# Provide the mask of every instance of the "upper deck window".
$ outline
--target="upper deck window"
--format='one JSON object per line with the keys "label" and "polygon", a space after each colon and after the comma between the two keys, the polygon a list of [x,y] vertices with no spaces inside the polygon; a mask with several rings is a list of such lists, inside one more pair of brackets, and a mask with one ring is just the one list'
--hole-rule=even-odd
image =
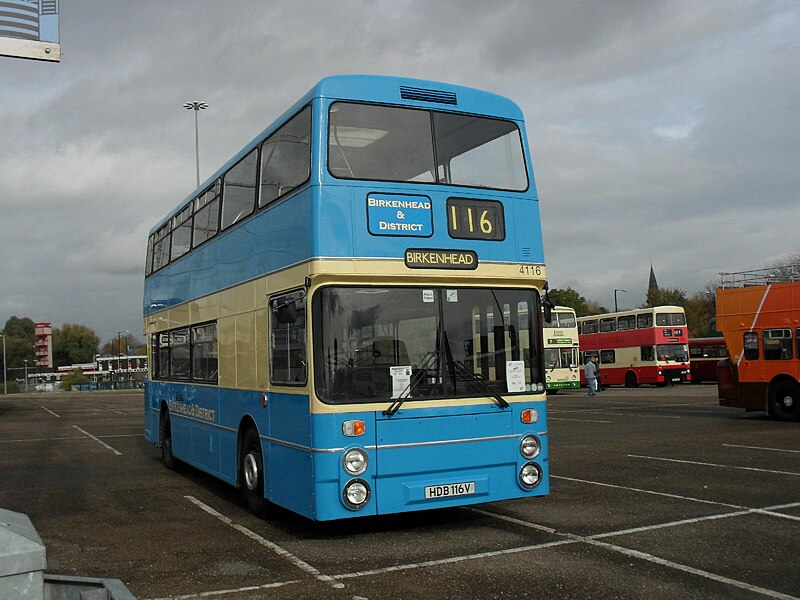
{"label": "upper deck window", "polygon": [[307,107],[269,137],[263,144],[261,150],[261,173],[259,207],[263,207],[298,187],[309,179],[310,171],[310,143],[311,109]]}
{"label": "upper deck window", "polygon": [[656,313],[656,326],[681,326],[686,325],[685,313]]}
{"label": "upper deck window", "polygon": [[576,328],[576,319],[574,314],[569,312],[556,312],[552,312],[551,321],[543,321],[543,327],[548,328]]}
{"label": "upper deck window", "polygon": [[514,122],[483,117],[406,108],[337,102],[332,105],[329,114],[328,169],[336,178],[412,182],[425,182],[517,191],[524,191],[529,187],[519,129]]}

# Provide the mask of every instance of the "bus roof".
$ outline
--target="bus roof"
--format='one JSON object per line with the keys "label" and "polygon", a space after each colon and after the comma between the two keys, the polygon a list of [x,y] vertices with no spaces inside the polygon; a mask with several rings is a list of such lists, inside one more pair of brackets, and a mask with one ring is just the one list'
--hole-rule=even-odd
{"label": "bus roof", "polygon": [[777,283],[783,283],[800,281],[800,264],[789,265],[755,270],[735,272],[726,272],[720,273],[720,289],[726,289],[759,286],[764,286]]}
{"label": "bus roof", "polygon": [[322,79],[297,101],[256,136],[229,160],[214,172],[151,229],[148,235],[151,235],[166,223],[189,202],[226,172],[276,129],[315,98],[350,100],[357,102],[368,102],[482,115],[524,122],[523,113],[518,105],[506,97],[474,88],[426,80],[391,76],[365,75],[354,74],[330,76]]}
{"label": "bus roof", "polygon": [[660,306],[650,307],[636,309],[598,314],[584,316],[579,318],[579,320],[586,320],[612,317],[644,313],[660,310],[672,310],[676,312],[685,312],[682,306],[671,305],[664,305]]}

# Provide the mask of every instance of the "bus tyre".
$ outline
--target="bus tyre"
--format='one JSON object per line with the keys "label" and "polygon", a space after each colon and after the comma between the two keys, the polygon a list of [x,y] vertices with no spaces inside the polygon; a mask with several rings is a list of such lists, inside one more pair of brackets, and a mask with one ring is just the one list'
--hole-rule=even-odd
{"label": "bus tyre", "polygon": [[263,460],[259,436],[253,428],[247,430],[244,436],[241,448],[240,467],[240,483],[243,497],[252,513],[260,517],[266,516],[269,511],[269,503],[264,497],[264,475]]}
{"label": "bus tyre", "polygon": [[769,406],[769,414],[775,418],[781,420],[796,420],[800,419],[800,385],[789,381],[781,381],[774,385],[770,393]]}
{"label": "bus tyre", "polygon": [[171,431],[171,422],[168,412],[164,411],[161,415],[160,422],[160,431],[161,451],[162,463],[169,469],[174,471],[177,467],[177,460],[173,453],[173,447]]}
{"label": "bus tyre", "polygon": [[636,374],[632,371],[628,371],[625,376],[625,387],[632,388],[638,387],[638,382]]}

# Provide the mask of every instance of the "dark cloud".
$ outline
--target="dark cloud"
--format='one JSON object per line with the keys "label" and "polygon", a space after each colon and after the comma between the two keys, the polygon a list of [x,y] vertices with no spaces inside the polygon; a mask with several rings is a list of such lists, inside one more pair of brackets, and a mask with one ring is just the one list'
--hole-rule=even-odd
{"label": "dark cloud", "polygon": [[450,0],[253,2],[242,0],[177,0],[170,2],[113,2],[90,0],[61,4],[62,63],[53,65],[0,57],[0,253],[0,323],[15,314],[44,320],[87,323],[106,339],[120,330],[141,331],[142,268],[147,230],[194,188],[194,120],[181,104],[198,98],[211,104],[200,120],[201,177],[209,175],[324,75],[343,73],[376,73],[442,80],[486,89],[514,98],[526,114],[541,202],[548,267],[554,288],[571,285],[588,297],[610,306],[614,288],[628,289],[624,306],[641,303],[651,261],[661,285],[697,292],[720,271],[757,268],[771,258],[798,250],[796,240],[800,103],[798,6],[794,1],[641,1],[581,2]]}

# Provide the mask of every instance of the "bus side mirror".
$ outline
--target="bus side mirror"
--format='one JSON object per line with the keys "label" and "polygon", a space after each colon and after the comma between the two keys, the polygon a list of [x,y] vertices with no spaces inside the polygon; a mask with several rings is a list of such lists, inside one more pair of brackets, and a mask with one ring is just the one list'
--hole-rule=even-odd
{"label": "bus side mirror", "polygon": [[545,297],[544,302],[544,321],[548,323],[552,322],[553,312],[554,307],[552,303],[549,298]]}

